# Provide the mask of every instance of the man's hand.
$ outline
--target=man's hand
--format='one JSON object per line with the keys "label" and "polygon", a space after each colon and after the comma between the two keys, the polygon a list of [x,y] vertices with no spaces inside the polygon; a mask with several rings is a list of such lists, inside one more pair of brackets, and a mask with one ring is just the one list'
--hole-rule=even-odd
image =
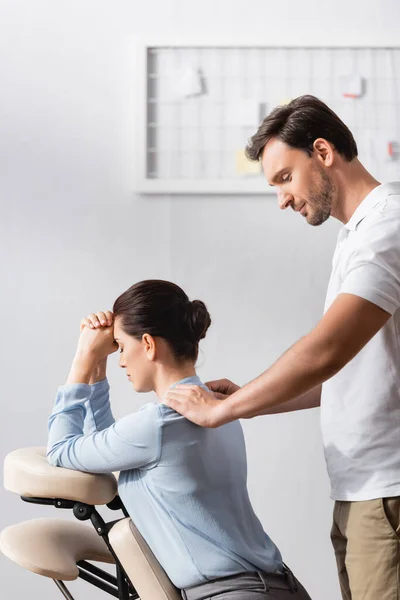
{"label": "man's hand", "polygon": [[226,398],[235,392],[240,389],[240,386],[225,378],[226,379],[215,380],[204,383],[214,394],[215,397],[222,400]]}
{"label": "man's hand", "polygon": [[181,414],[191,421],[201,426],[205,427],[214,428],[224,424],[222,420],[221,405],[224,403],[219,400],[215,399],[214,395],[203,388],[199,386],[185,384],[181,384],[169,390],[163,399],[163,403]]}

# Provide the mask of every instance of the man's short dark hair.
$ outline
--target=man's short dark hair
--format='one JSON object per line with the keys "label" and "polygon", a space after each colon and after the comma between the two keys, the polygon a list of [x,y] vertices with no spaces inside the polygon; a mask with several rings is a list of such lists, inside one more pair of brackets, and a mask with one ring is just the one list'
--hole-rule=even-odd
{"label": "man's short dark hair", "polygon": [[289,104],[276,107],[264,120],[257,131],[250,139],[246,148],[246,157],[253,161],[260,161],[266,144],[273,138],[279,139],[290,147],[301,149],[311,156],[313,151],[313,144],[316,139],[321,137],[332,143],[339,154],[349,162],[358,155],[357,145],[350,130],[336,114],[322,101],[311,95],[303,95],[292,100]]}

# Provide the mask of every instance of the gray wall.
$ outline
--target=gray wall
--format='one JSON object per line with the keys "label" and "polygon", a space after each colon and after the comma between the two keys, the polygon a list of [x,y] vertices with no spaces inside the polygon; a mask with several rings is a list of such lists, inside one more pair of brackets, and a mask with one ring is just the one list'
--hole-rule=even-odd
{"label": "gray wall", "polygon": [[[2,386],[1,455],[21,446],[45,444],[46,422],[57,386],[64,382],[74,350],[81,316],[111,305],[117,294],[139,279],[154,277],[173,279],[191,295],[207,301],[214,322],[199,359],[199,374],[204,380],[226,376],[241,384],[258,375],[300,336],[310,330],[321,315],[338,224],[332,222],[314,230],[293,214],[280,213],[274,197],[237,197],[143,198],[135,194],[134,164],[138,150],[134,133],[137,95],[132,70],[132,45],[135,34],[208,34],[264,39],[266,44],[302,43],[331,44],[365,44],[398,42],[400,6],[397,0],[383,0],[367,6],[363,1],[323,3],[312,0],[282,2],[229,0],[159,0],[153,2],[90,0],[2,0],[0,7],[0,137],[2,284]],[[264,526],[281,548],[285,558],[316,600],[338,600],[339,594],[329,536],[331,504],[321,445],[317,410],[299,414],[260,418],[243,423],[248,445],[250,495]],[[1,596],[49,600],[58,594],[52,582],[31,574],[0,557]],[[54,509],[28,506],[7,492],[1,491],[0,527],[35,516],[59,516]],[[135,396],[111,359],[110,377],[115,414],[120,417],[150,398]],[[89,600],[101,597],[80,581],[71,586]]]}

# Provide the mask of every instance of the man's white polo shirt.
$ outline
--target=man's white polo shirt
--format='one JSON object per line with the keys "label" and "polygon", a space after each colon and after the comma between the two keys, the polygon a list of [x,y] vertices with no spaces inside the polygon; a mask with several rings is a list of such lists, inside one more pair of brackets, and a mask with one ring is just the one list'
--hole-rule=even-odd
{"label": "man's white polo shirt", "polygon": [[363,500],[400,495],[400,211],[400,182],[379,185],[360,204],[349,221],[339,232],[325,306],[325,312],[340,293],[349,293],[367,299],[392,315],[385,325],[368,343],[339,373],[323,384],[321,403],[321,420],[327,466],[332,486],[332,498],[336,500]]}

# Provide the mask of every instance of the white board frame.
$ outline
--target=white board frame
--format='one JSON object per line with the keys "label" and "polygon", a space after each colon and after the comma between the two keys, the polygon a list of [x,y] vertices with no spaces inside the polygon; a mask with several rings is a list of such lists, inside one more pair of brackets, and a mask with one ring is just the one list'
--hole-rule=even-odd
{"label": "white board frame", "polygon": [[235,37],[222,39],[201,40],[194,37],[189,38],[181,37],[176,39],[157,37],[156,41],[150,38],[135,40],[135,91],[138,104],[137,109],[138,124],[137,135],[137,146],[139,150],[137,158],[137,179],[135,191],[144,195],[256,195],[260,194],[274,196],[275,192],[262,177],[255,179],[250,176],[239,179],[161,179],[147,177],[147,62],[148,50],[154,48],[203,48],[224,47],[240,49],[245,48],[317,48],[347,48],[351,49],[364,48],[371,49],[400,48],[400,45],[388,44],[369,44],[363,43],[355,44],[335,43],[323,44],[319,43],[311,44],[301,44],[298,40],[280,45],[272,44],[258,43],[254,40],[239,40]]}

